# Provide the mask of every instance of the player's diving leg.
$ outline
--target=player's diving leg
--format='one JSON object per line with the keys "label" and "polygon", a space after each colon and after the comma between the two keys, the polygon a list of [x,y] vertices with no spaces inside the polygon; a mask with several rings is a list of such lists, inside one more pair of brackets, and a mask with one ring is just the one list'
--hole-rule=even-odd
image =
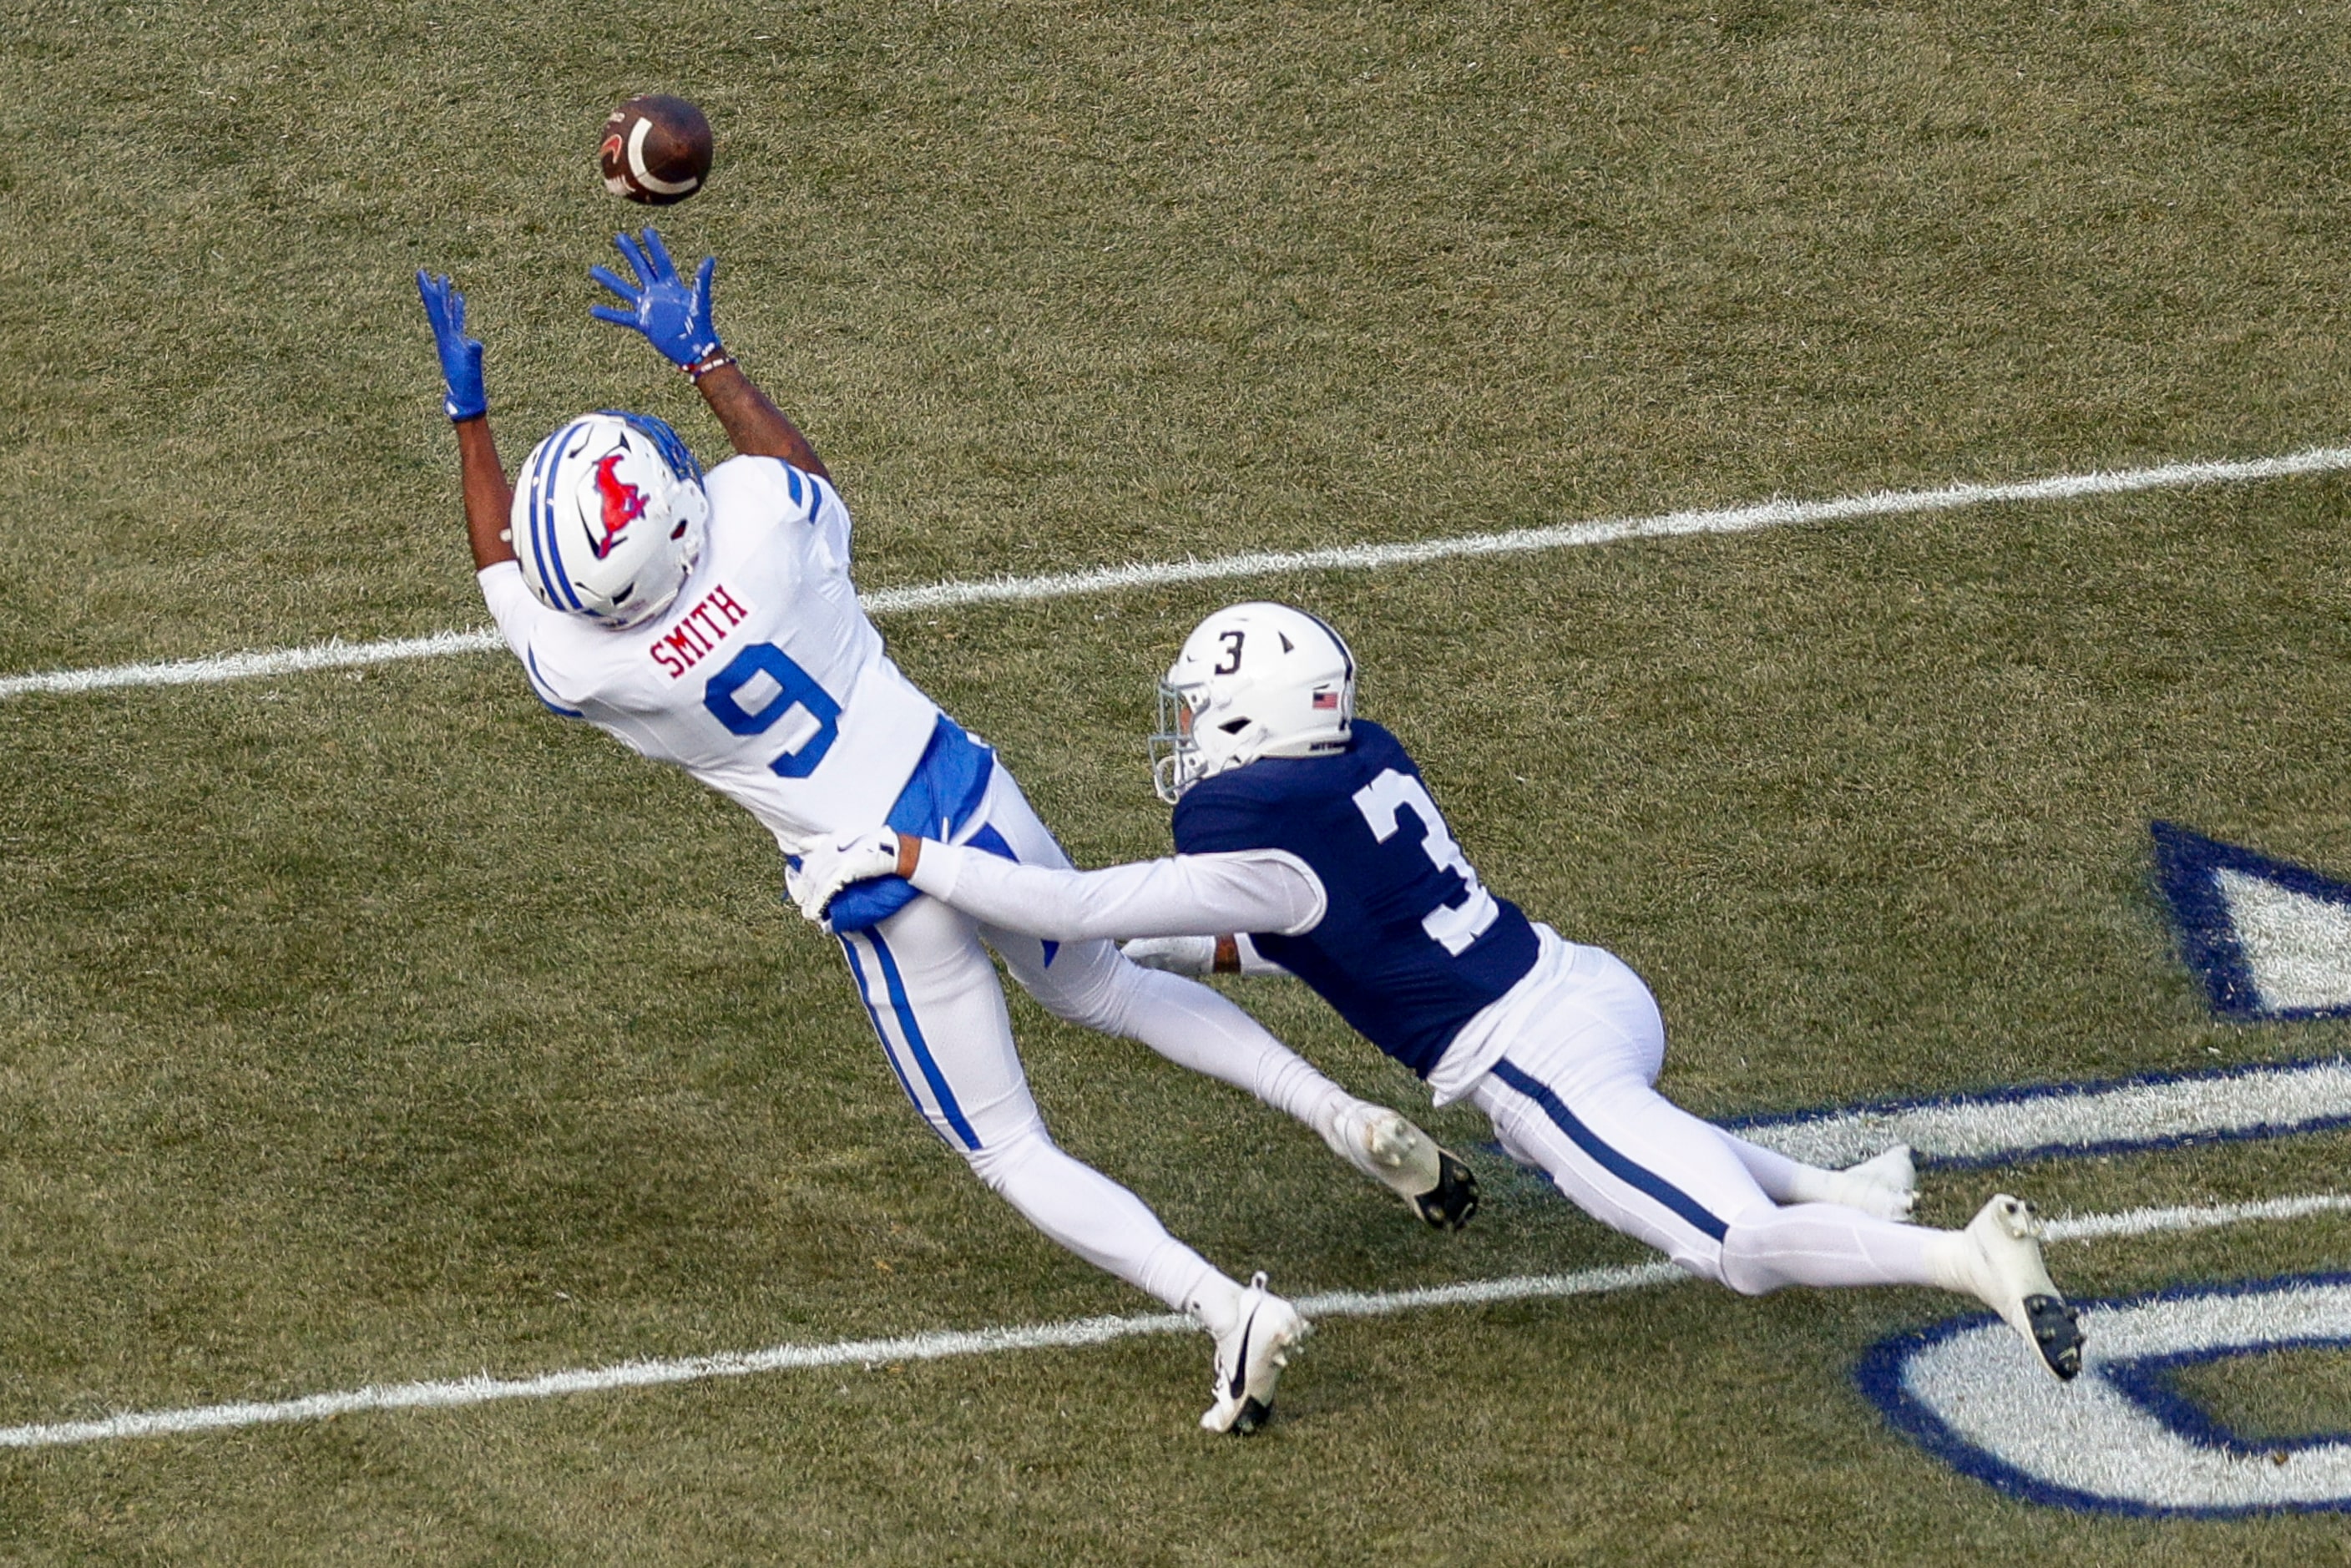
{"label": "player's diving leg", "polygon": [[[1144,968],[1128,960],[1108,940],[1049,946],[1027,935],[983,927],[982,934],[1023,988],[1056,1016],[1087,1028],[1137,1040],[1179,1066],[1218,1079],[1307,1124],[1358,1172],[1391,1188],[1430,1225],[1458,1229],[1468,1223],[1479,1201],[1476,1179],[1468,1168],[1401,1113],[1353,1096],[1278,1040],[1259,1022],[1216,990],[1184,977]],[[1005,768],[998,766],[985,804],[960,841],[991,831],[1020,862],[1059,868],[1071,863]]]}
{"label": "player's diving leg", "polygon": [[1838,1171],[1813,1166],[1719,1128],[1718,1134],[1729,1145],[1765,1194],[1777,1203],[1832,1203],[1855,1208],[1885,1219],[1898,1220],[1908,1218],[1917,1199],[1917,1177],[1909,1146],[1897,1144],[1855,1166]]}
{"label": "player's diving leg", "polygon": [[1265,1419],[1287,1354],[1308,1329],[1290,1304],[1263,1290],[1263,1275],[1243,1287],[1172,1236],[1135,1195],[1057,1147],[1028,1090],[993,966],[968,917],[926,896],[868,931],[840,938],[855,984],[895,1076],[935,1132],[1038,1229],[1078,1256],[1193,1317],[1217,1338],[1217,1402],[1203,1419],[1213,1430],[1249,1431]]}
{"label": "player's diving leg", "polygon": [[1566,1196],[1604,1223],[1661,1249],[1686,1270],[1750,1295],[1790,1286],[1930,1285],[1975,1297],[2001,1312],[2061,1378],[2078,1371],[2081,1336],[2041,1260],[2029,1208],[2005,1195],[1995,1197],[1964,1231],[1943,1231],[1901,1223],[1834,1202],[1774,1203],[1751,1173],[1737,1141],[1661,1097],[1652,1085],[1663,1058],[1663,1028],[1646,988],[1630,969],[1598,949],[1581,949],[1541,1036],[1512,1046],[1469,1094],[1492,1120],[1506,1150],[1545,1169]]}

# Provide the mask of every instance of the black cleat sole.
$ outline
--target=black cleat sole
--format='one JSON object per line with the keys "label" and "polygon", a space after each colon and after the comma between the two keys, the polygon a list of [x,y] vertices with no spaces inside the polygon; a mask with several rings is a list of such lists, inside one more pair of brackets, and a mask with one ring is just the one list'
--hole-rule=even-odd
{"label": "black cleat sole", "polygon": [[2085,1336],[2078,1325],[2079,1310],[2053,1295],[2038,1294],[2027,1297],[2023,1303],[2035,1343],[2050,1370],[2062,1380],[2070,1381],[2079,1374]]}
{"label": "black cleat sole", "polygon": [[1245,1399],[1239,1411],[1231,1426],[1227,1430],[1229,1435],[1245,1437],[1254,1434],[1269,1421],[1272,1413],[1271,1405],[1251,1396]]}
{"label": "black cleat sole", "polygon": [[1447,1151],[1438,1149],[1440,1170],[1437,1186],[1413,1200],[1422,1218],[1434,1228],[1458,1230],[1467,1225],[1478,1210],[1480,1196],[1478,1179],[1468,1166]]}

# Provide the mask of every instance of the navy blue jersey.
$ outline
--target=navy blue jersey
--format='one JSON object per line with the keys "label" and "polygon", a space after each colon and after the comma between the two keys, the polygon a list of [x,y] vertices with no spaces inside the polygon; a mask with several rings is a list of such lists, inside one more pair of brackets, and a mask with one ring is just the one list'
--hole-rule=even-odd
{"label": "navy blue jersey", "polygon": [[1302,979],[1382,1050],[1426,1078],[1463,1025],[1528,974],[1538,952],[1535,933],[1519,908],[1485,890],[1447,830],[1408,754],[1384,727],[1358,719],[1346,752],[1310,758],[1265,758],[1199,781],[1184,792],[1172,819],[1176,847],[1185,854],[1278,848],[1297,856],[1314,870],[1329,901],[1322,922],[1301,936],[1250,934],[1259,952]]}

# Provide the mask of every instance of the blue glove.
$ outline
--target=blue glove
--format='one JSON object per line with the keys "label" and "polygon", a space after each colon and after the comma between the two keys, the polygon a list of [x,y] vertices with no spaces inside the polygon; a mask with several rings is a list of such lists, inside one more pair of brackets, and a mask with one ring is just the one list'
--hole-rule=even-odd
{"label": "blue glove", "polygon": [[444,410],[453,422],[482,417],[486,412],[482,342],[465,334],[465,300],[448,276],[434,277],[420,269],[416,276],[418,290],[434,336],[445,386]]}
{"label": "blue glove", "polygon": [[682,279],[655,230],[649,226],[643,232],[642,246],[625,232],[616,236],[615,245],[639,281],[632,284],[602,266],[591,269],[591,277],[626,303],[626,309],[606,305],[590,306],[595,318],[642,332],[655,350],[681,369],[688,369],[724,352],[712,321],[711,287],[716,257],[705,256],[691,287]]}

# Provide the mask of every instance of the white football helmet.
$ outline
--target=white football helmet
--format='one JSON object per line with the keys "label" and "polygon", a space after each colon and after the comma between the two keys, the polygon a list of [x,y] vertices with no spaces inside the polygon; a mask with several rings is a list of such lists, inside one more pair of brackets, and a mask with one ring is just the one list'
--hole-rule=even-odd
{"label": "white football helmet", "polygon": [[1160,686],[1159,732],[1151,737],[1154,785],[1162,799],[1172,803],[1198,780],[1266,757],[1307,757],[1342,751],[1350,742],[1355,681],[1353,655],[1335,630],[1306,612],[1277,603],[1256,601],[1233,605],[1211,614],[1192,632]]}
{"label": "white football helmet", "polygon": [[540,442],[527,457],[510,513],[511,542],[533,593],[549,607],[620,628],[641,622],[671,604],[701,555],[710,509],[699,466],[675,431],[658,418],[607,410],[576,419]]}

